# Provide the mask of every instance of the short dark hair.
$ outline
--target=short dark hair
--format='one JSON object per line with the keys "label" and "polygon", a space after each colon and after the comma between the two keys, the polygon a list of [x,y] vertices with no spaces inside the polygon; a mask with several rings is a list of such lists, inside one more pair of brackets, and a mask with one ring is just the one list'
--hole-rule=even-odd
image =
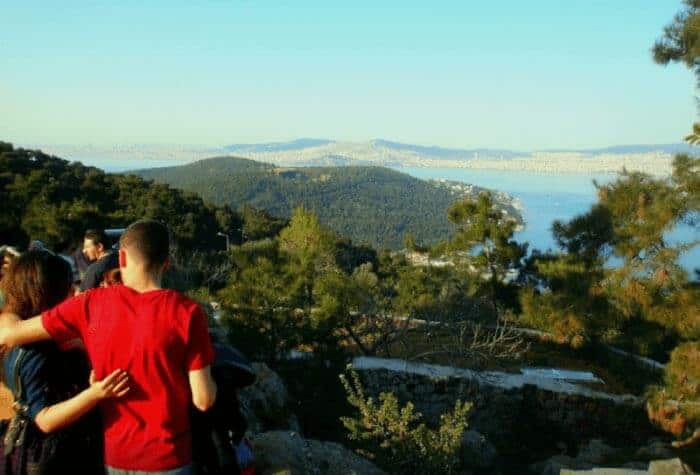
{"label": "short dark hair", "polygon": [[85,232],[84,239],[89,239],[96,245],[101,244],[105,250],[109,247],[109,239],[104,231],[99,229],[90,229]]}
{"label": "short dark hair", "polygon": [[135,252],[142,258],[147,269],[150,271],[156,270],[165,263],[169,255],[170,239],[167,227],[163,224],[157,221],[144,219],[135,222],[131,224],[120,238],[120,247]]}

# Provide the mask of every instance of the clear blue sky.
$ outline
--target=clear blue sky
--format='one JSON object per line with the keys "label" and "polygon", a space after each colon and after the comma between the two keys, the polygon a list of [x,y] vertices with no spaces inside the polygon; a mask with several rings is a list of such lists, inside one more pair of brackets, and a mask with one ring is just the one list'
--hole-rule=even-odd
{"label": "clear blue sky", "polygon": [[382,138],[413,143],[463,147],[499,147],[517,149],[594,147],[615,144],[679,142],[696,118],[694,77],[681,66],[659,67],[651,61],[650,47],[681,6],[681,0],[611,0],[389,1],[220,0],[212,1],[0,1],[0,139],[26,144],[192,143],[217,145],[314,137],[350,140]]}

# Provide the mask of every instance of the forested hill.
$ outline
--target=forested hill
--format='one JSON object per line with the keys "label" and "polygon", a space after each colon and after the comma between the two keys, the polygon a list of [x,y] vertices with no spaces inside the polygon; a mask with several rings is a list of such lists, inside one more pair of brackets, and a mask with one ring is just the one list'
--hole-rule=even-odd
{"label": "forested hill", "polygon": [[[405,234],[411,234],[420,244],[429,244],[446,238],[452,233],[452,225],[447,221],[446,209],[462,195],[479,193],[480,188],[448,183],[436,183],[420,180],[387,168],[375,167],[336,167],[284,168],[240,158],[217,157],[182,166],[135,171],[142,177],[165,183],[178,188],[199,193],[204,198],[220,205],[227,204],[236,210],[246,204],[263,209],[279,217],[289,217],[293,209],[300,205],[316,213],[321,221],[340,234],[352,238],[354,242],[371,244],[375,247],[395,249],[402,248]],[[509,213],[518,214],[513,208],[508,208]]]}
{"label": "forested hill", "polygon": [[222,246],[217,232],[227,232],[234,238],[241,227],[241,217],[228,207],[210,205],[195,194],[173,189],[166,185],[153,183],[136,176],[110,174],[98,169],[45,154],[40,151],[14,148],[11,144],[0,141],[0,201],[2,208],[0,215],[0,244],[11,244],[24,247],[30,239],[41,239],[53,250],[64,251],[80,242],[86,228],[102,228],[123,227],[140,218],[154,218],[168,223],[176,243],[187,249],[209,249]]}

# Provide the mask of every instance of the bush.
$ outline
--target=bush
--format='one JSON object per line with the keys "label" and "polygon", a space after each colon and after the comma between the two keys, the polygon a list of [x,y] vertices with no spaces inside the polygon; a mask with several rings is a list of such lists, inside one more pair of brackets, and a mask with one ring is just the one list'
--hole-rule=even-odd
{"label": "bush", "polygon": [[349,439],[357,444],[359,453],[372,460],[385,470],[396,473],[430,474],[441,473],[447,474],[456,473],[460,466],[459,453],[462,436],[467,426],[467,417],[472,405],[458,401],[452,413],[442,414],[440,426],[437,430],[429,429],[425,424],[420,422],[422,415],[414,410],[414,405],[410,402],[400,408],[396,396],[391,393],[380,393],[378,404],[371,397],[366,399],[363,386],[356,371],[350,371],[350,379],[343,375],[339,376],[348,395],[348,402],[360,412],[357,418],[345,417],[341,418],[342,423],[349,432]]}
{"label": "bush", "polygon": [[666,431],[671,433],[678,438],[700,438],[700,342],[689,342],[678,346],[673,352],[665,372],[665,386],[654,389],[647,406],[650,419]]}

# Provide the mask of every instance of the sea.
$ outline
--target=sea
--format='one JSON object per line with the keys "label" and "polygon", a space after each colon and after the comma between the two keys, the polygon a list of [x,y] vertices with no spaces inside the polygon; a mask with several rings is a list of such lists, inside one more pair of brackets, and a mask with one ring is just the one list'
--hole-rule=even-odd
{"label": "sea", "polygon": [[[505,192],[521,202],[525,228],[514,236],[519,242],[528,242],[530,250],[537,249],[542,251],[558,249],[551,231],[554,220],[567,221],[588,211],[598,198],[595,183],[602,184],[609,183],[617,178],[617,174],[574,174],[544,173],[519,171],[483,170],[449,168],[398,168],[397,170],[422,179],[444,179],[468,183]],[[688,242],[700,239],[700,230],[696,227],[682,224],[667,236],[669,243]],[[682,265],[694,278],[695,270],[700,268],[700,245],[683,254],[680,259]]]}

